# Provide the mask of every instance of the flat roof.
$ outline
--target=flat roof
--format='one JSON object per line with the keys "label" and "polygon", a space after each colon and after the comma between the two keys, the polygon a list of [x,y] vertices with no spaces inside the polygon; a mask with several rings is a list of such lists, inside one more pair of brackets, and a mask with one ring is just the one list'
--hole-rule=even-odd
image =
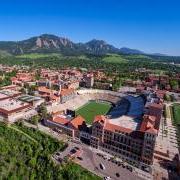
{"label": "flat roof", "polygon": [[23,95],[17,98],[21,101],[28,102],[29,102],[42,100],[42,98],[40,97],[33,96],[27,95]]}
{"label": "flat roof", "polygon": [[6,98],[10,97],[5,94],[0,93],[0,99]]}
{"label": "flat roof", "polygon": [[20,94],[20,92],[19,91],[15,91],[10,89],[2,89],[4,90],[0,90],[0,94],[3,94],[8,96],[12,96]]}
{"label": "flat roof", "polygon": [[112,124],[126,128],[133,130],[137,130],[141,121],[141,120],[130,116],[124,115],[117,118],[109,119],[108,119],[110,124]]}
{"label": "flat roof", "polygon": [[0,101],[0,109],[2,109],[6,111],[11,111],[21,108],[28,106],[30,104],[17,100],[18,99],[14,99],[8,98],[10,99],[7,99]]}

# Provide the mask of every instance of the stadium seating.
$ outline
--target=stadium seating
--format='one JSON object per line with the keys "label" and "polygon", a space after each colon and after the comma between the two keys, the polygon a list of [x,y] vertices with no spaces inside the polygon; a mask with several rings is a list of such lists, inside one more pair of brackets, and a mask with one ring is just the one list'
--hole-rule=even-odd
{"label": "stadium seating", "polygon": [[84,90],[79,90],[78,89],[77,94],[74,99],[72,99],[62,104],[57,105],[55,109],[58,111],[62,111],[67,109],[76,110],[81,107],[87,103],[92,100],[99,101],[104,101],[109,102],[113,104],[113,108],[111,110],[108,114],[111,118],[116,118],[123,115],[136,116],[136,117],[141,116],[144,108],[144,102],[142,97],[140,96],[135,97],[135,96],[128,95],[117,92],[110,91],[106,90],[86,89]]}

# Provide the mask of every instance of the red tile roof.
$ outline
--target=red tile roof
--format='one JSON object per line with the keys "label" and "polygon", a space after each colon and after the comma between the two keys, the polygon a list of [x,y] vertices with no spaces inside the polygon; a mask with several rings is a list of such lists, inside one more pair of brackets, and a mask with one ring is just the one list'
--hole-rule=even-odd
{"label": "red tile roof", "polygon": [[38,91],[50,94],[51,92],[52,94],[52,90],[42,86],[40,87],[38,87]]}
{"label": "red tile roof", "polygon": [[77,129],[80,127],[78,126],[81,126],[84,122],[85,124],[85,120],[82,116],[78,115],[78,116],[74,118],[74,119],[70,121],[70,125],[71,125]]}
{"label": "red tile roof", "polygon": [[152,134],[157,134],[159,129],[160,122],[162,111],[163,106],[162,104],[158,104],[154,103],[152,104],[148,107],[149,109],[148,114],[144,115],[144,117],[140,127],[140,131],[145,132],[154,133]]}
{"label": "red tile roof", "polygon": [[68,123],[69,121],[67,119],[60,117],[59,118],[58,116],[54,118],[53,121],[54,122],[64,125]]}
{"label": "red tile roof", "polygon": [[159,98],[163,99],[165,94],[166,94],[167,91],[165,90],[156,90],[156,93]]}
{"label": "red tile roof", "polygon": [[66,96],[71,94],[75,92],[74,89],[62,89],[60,95],[62,96]]}
{"label": "red tile roof", "polygon": [[58,100],[59,98],[59,97],[55,95],[51,95],[50,98],[53,100]]}
{"label": "red tile roof", "polygon": [[146,131],[146,132],[154,134],[157,134],[158,132],[158,130],[157,130],[152,127],[150,129],[149,127]]}
{"label": "red tile roof", "polygon": [[107,118],[103,115],[99,115],[95,116],[93,123],[94,122],[98,122],[96,121],[100,122],[104,122],[103,123],[107,121]]}

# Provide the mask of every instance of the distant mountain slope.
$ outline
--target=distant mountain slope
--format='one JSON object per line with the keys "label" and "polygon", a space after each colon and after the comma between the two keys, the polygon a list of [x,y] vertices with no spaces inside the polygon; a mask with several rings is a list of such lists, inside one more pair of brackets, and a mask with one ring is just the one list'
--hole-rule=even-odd
{"label": "distant mountain slope", "polygon": [[146,54],[144,52],[134,49],[126,48],[128,47],[124,47],[122,48],[118,51],[124,54],[138,54],[136,55],[142,54]]}
{"label": "distant mountain slope", "polygon": [[0,57],[8,57],[12,55],[10,54],[6,51],[0,50]]}
{"label": "distant mountain slope", "polygon": [[42,34],[44,35],[37,36],[26,40],[20,41],[14,42],[16,41],[0,41],[0,50],[6,51],[8,53],[16,55],[24,54],[29,53],[52,53],[73,54],[83,54],[83,53],[99,55],[102,54],[112,53],[131,54],[144,54],[144,53],[138,50],[126,48],[123,48],[119,49],[109,44],[102,40],[98,40],[94,39],[86,43],[75,43],[70,40],[66,38],[60,37],[54,35],[46,34]]}

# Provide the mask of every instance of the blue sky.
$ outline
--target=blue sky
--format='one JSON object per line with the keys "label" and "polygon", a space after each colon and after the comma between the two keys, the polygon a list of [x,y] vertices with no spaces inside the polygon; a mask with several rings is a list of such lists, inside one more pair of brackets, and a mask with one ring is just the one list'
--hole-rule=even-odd
{"label": "blue sky", "polygon": [[65,37],[67,37],[73,41],[78,42],[85,42],[94,38],[98,39],[102,39],[117,47],[126,47],[139,49],[148,53],[163,53],[171,55],[180,55],[180,0],[1,0],[0,5],[0,40],[20,40],[45,33],[49,33]]}

